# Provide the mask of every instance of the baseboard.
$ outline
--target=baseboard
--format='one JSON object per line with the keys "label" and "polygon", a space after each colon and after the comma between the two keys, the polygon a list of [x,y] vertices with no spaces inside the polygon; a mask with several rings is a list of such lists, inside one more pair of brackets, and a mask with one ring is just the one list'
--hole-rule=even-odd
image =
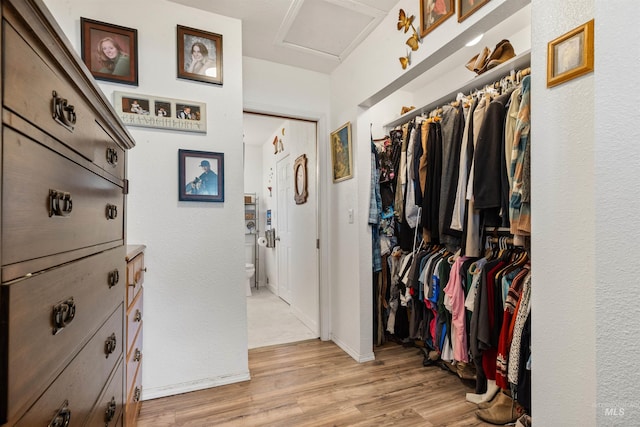
{"label": "baseboard", "polygon": [[153,388],[143,388],[141,400],[148,400],[175,395],[195,391],[206,389],[239,382],[247,381],[251,379],[248,371],[244,373],[214,378],[207,378],[184,383],[175,384]]}
{"label": "baseboard", "polygon": [[308,316],[302,311],[297,307],[291,306],[291,310],[294,315],[308,328],[317,336],[319,336],[319,330],[317,321]]}
{"label": "baseboard", "polygon": [[334,343],[359,363],[369,362],[375,360],[375,356],[373,352],[362,354],[359,353],[343,342],[338,338],[332,335],[331,339]]}

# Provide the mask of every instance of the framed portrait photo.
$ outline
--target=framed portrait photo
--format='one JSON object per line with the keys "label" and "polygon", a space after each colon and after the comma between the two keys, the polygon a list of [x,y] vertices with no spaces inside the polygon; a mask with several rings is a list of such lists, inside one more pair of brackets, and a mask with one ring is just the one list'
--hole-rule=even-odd
{"label": "framed portrait photo", "polygon": [[95,79],[138,86],[138,79],[137,30],[120,26],[97,21],[81,17],[81,56],[85,64]]}
{"label": "framed portrait photo", "polygon": [[474,13],[481,7],[488,3],[491,0],[457,0],[457,10],[458,22],[462,22]]}
{"label": "framed portrait photo", "polygon": [[221,85],[223,84],[223,39],[222,35],[177,25],[177,62],[178,66],[177,75],[180,78]]}
{"label": "framed portrait photo", "polygon": [[335,131],[331,133],[331,145],[333,182],[336,183],[353,177],[352,147],[351,130],[351,125],[349,121]]}
{"label": "framed portrait photo", "polygon": [[224,154],[220,153],[179,149],[179,201],[224,202]]}
{"label": "framed portrait photo", "polygon": [[454,0],[420,0],[420,35],[423,37],[433,30],[439,25],[454,14],[455,8]]}
{"label": "framed portrait photo", "polygon": [[594,20],[591,20],[586,23],[576,28],[548,43],[547,62],[547,87],[552,87],[560,84],[577,77],[593,71],[594,69]]}

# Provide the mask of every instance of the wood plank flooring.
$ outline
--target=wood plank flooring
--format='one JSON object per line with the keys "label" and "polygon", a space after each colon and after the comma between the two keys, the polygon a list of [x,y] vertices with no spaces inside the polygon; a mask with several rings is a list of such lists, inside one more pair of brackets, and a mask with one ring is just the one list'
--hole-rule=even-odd
{"label": "wood plank flooring", "polygon": [[465,393],[474,391],[471,384],[461,381],[458,376],[434,366],[424,367],[418,349],[404,347],[395,343],[388,343],[375,349],[376,360],[359,364],[332,342],[325,342],[315,339],[291,344],[285,344],[249,350],[250,381],[143,402],[137,427],[192,426],[402,426],[432,427],[437,426],[491,426],[477,419],[474,413],[478,406],[465,400]]}

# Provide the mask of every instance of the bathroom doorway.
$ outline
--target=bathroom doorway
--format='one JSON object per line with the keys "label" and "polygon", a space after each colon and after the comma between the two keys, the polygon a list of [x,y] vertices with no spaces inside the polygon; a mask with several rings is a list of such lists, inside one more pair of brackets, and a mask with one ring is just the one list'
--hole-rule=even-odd
{"label": "bathroom doorway", "polygon": [[[249,348],[299,341],[320,336],[319,253],[317,247],[318,229],[317,164],[317,125],[314,121],[244,112],[244,163],[245,193],[256,194],[259,215],[256,221],[260,243],[257,249],[258,259],[254,286],[247,301]],[[267,230],[273,230],[273,245],[265,245]],[[303,203],[300,197],[304,187],[307,196]],[[299,167],[301,161],[305,161],[304,168]]]}

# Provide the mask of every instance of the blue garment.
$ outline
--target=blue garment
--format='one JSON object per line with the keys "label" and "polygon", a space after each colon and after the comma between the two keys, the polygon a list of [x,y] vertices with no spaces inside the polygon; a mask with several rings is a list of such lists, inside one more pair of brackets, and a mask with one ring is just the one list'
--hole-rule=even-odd
{"label": "blue garment", "polygon": [[368,222],[372,227],[372,256],[373,272],[378,272],[382,270],[382,261],[379,228],[380,219],[382,212],[382,201],[379,184],[379,176],[377,168],[377,153],[372,139],[371,142],[371,172],[369,217]]}

